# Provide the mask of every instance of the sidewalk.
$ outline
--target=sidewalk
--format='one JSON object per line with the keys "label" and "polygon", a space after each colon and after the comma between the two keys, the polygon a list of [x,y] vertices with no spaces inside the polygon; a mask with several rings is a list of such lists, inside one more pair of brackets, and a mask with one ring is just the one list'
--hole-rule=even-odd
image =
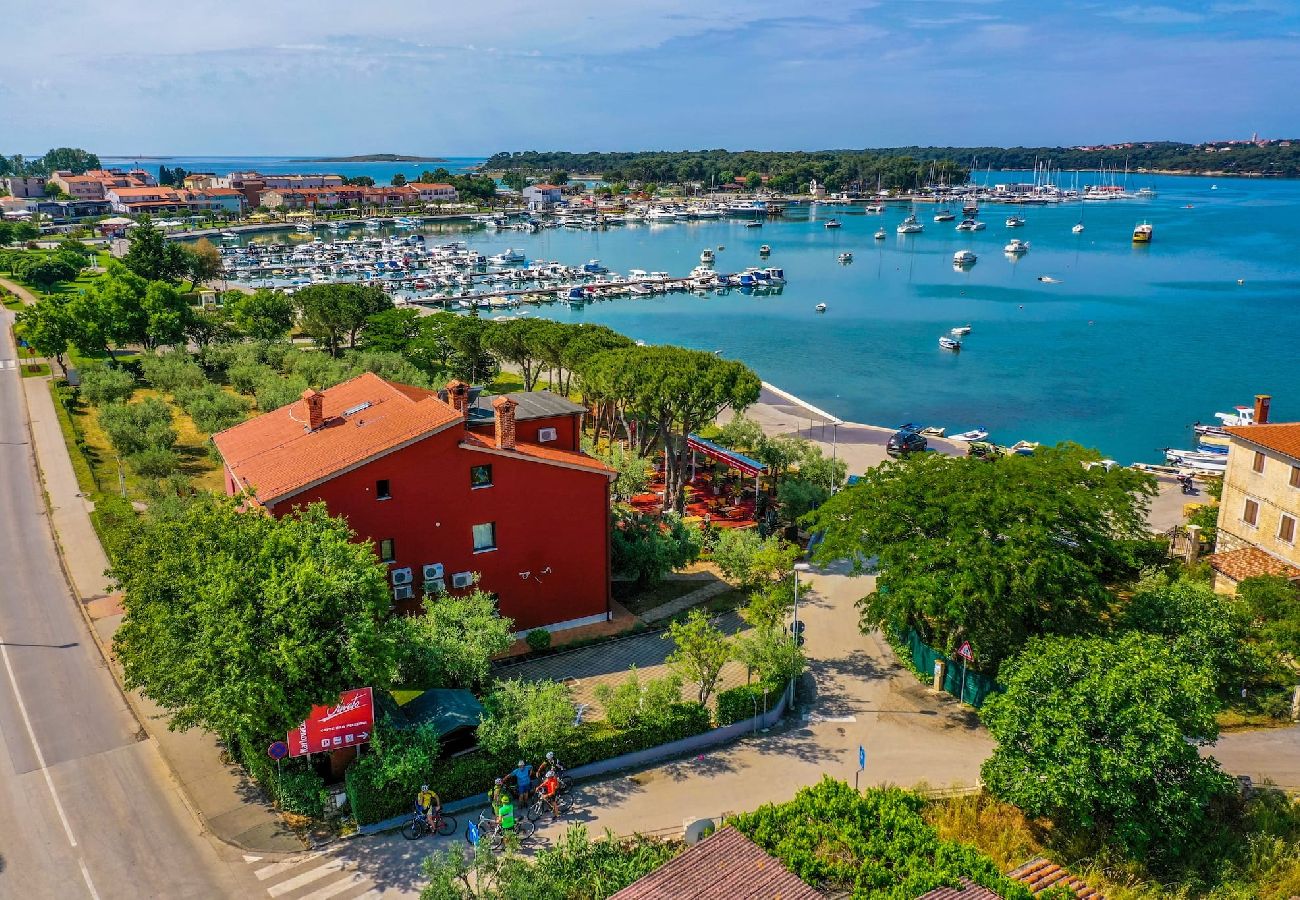
{"label": "sidewalk", "polygon": [[[216,838],[247,851],[280,853],[303,850],[304,842],[286,826],[277,812],[263,800],[256,786],[224,758],[215,736],[196,728],[184,733],[169,731],[164,712],[137,692],[124,692],[129,705],[167,763],[188,808]],[[122,619],[120,596],[110,594],[111,582],[104,573],[109,564],[88,516],[93,506],[80,492],[58,421],[48,379],[26,378],[23,383],[36,455],[63,566],[90,626],[120,686],[123,673],[112,657],[112,639]]]}

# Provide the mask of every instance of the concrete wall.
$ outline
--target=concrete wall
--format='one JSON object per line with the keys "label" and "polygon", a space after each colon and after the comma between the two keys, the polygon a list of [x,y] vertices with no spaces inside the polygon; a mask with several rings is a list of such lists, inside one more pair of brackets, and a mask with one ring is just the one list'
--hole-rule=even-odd
{"label": "concrete wall", "polygon": [[[1300,550],[1296,547],[1300,536],[1300,488],[1290,486],[1292,468],[1300,465],[1300,461],[1277,452],[1259,447],[1235,435],[1230,446],[1218,520],[1216,551],[1221,552],[1254,546],[1300,568]],[[1279,539],[1279,525],[1284,514],[1296,520],[1295,535],[1291,543]],[[1259,507],[1257,523],[1253,528],[1243,520],[1246,499],[1255,500]],[[1256,452],[1264,455],[1263,472],[1255,472],[1253,468]]]}

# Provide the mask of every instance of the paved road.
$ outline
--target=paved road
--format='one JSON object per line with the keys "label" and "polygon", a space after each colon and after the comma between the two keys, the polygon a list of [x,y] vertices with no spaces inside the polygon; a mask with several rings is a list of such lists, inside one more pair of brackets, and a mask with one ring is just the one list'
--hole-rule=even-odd
{"label": "paved road", "polygon": [[153,744],[139,741],[140,730],[111,677],[62,576],[44,513],[29,444],[17,367],[7,364],[16,357],[8,330],[11,314],[0,313],[0,668],[0,860],[0,896],[34,898],[245,897],[239,863],[210,845],[176,794]]}

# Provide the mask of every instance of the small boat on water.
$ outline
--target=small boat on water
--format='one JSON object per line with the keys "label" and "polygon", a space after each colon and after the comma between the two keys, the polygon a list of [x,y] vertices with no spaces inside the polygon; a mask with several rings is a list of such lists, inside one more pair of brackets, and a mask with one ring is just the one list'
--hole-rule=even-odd
{"label": "small boat on water", "polygon": [[744,227],[749,228],[759,228],[763,227],[763,223],[759,221],[755,220],[751,220],[746,222]]}
{"label": "small boat on water", "polygon": [[234,240],[238,238],[238,233],[228,230],[224,230],[218,233],[223,240]]}
{"label": "small boat on water", "polygon": [[762,244],[759,249],[759,254],[763,256],[769,255],[772,251],[770,246],[766,244]]}
{"label": "small boat on water", "polygon": [[956,231],[972,232],[986,229],[986,224],[978,220],[971,218],[967,218],[956,226]]}
{"label": "small boat on water", "polygon": [[300,222],[295,225],[295,230],[299,233],[310,233],[312,229],[311,224],[304,222]]}
{"label": "small boat on water", "polygon": [[849,263],[853,261],[853,253],[845,251],[841,253],[837,256],[837,260],[841,263]]}
{"label": "small boat on water", "polygon": [[883,213],[884,209],[884,204],[869,204],[864,208],[864,212],[870,214],[876,214]]}
{"label": "small boat on water", "polygon": [[962,346],[962,342],[955,338],[945,335],[939,337],[938,342],[939,346],[943,349],[954,351],[959,351]]}
{"label": "small boat on water", "polygon": [[814,308],[816,312],[820,313],[824,313],[828,308],[826,303],[822,302],[817,304]]}
{"label": "small boat on water", "polygon": [[824,224],[825,229],[836,229],[841,227],[841,223],[836,219],[828,219]]}
{"label": "small boat on water", "polygon": [[1024,217],[1018,214],[1013,214],[1005,219],[1005,226],[1009,228],[1022,227],[1025,225],[1025,221]]}
{"label": "small boat on water", "polygon": [[1029,243],[1018,239],[1014,239],[1003,248],[1005,253],[1013,255],[1021,255],[1029,251],[1030,247]]}
{"label": "small boat on water", "polygon": [[972,265],[977,261],[977,257],[975,253],[967,248],[956,252],[953,257],[953,263],[956,267]]}
{"label": "small boat on water", "polygon": [[1133,243],[1150,243],[1153,235],[1153,226],[1147,222],[1143,222],[1136,226],[1133,231],[1132,240]]}
{"label": "small boat on water", "polygon": [[883,227],[874,232],[874,239],[878,241],[886,239],[887,235],[886,231]]}
{"label": "small boat on water", "polygon": [[1085,228],[1084,224],[1081,221],[1072,227],[1072,233],[1076,234],[1080,234],[1084,232]]}
{"label": "small boat on water", "polygon": [[989,431],[981,426],[968,431],[949,436],[949,440],[964,442],[982,441],[988,437]]}
{"label": "small boat on water", "polygon": [[972,325],[967,325],[955,327],[950,330],[950,333],[955,336],[960,337],[970,334],[972,330]]}
{"label": "small boat on water", "polygon": [[937,223],[951,221],[955,220],[955,214],[946,209],[934,215],[933,221]]}
{"label": "small boat on water", "polygon": [[914,214],[909,214],[897,227],[897,234],[914,234],[923,232],[923,225],[919,222]]}
{"label": "small boat on water", "polygon": [[702,263],[712,263],[715,259],[715,254],[713,250],[706,247],[700,254],[700,259]]}

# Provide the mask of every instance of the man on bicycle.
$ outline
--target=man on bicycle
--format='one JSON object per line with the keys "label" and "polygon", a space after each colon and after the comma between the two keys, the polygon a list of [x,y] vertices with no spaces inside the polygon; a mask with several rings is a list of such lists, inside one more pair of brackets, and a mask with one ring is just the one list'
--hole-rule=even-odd
{"label": "man on bicycle", "polygon": [[519,760],[517,766],[510,774],[515,779],[517,800],[522,806],[527,804],[532,785],[532,770],[524,760]]}
{"label": "man on bicycle", "polygon": [[515,815],[513,801],[508,791],[503,791],[499,803],[495,808],[497,814],[495,820],[504,835],[512,834],[515,829]]}
{"label": "man on bicycle", "polygon": [[560,813],[558,802],[559,788],[558,774],[555,769],[549,769],[538,787],[538,796],[545,801],[551,812],[553,822],[558,820]]}
{"label": "man on bicycle", "polygon": [[425,818],[431,832],[436,832],[434,816],[436,812],[440,812],[441,806],[440,797],[425,783],[417,794],[416,803],[417,809]]}
{"label": "man on bicycle", "polygon": [[536,768],[535,773],[537,779],[540,780],[545,777],[547,772],[554,771],[557,777],[565,771],[565,767],[557,760],[553,751],[547,751],[545,758]]}

